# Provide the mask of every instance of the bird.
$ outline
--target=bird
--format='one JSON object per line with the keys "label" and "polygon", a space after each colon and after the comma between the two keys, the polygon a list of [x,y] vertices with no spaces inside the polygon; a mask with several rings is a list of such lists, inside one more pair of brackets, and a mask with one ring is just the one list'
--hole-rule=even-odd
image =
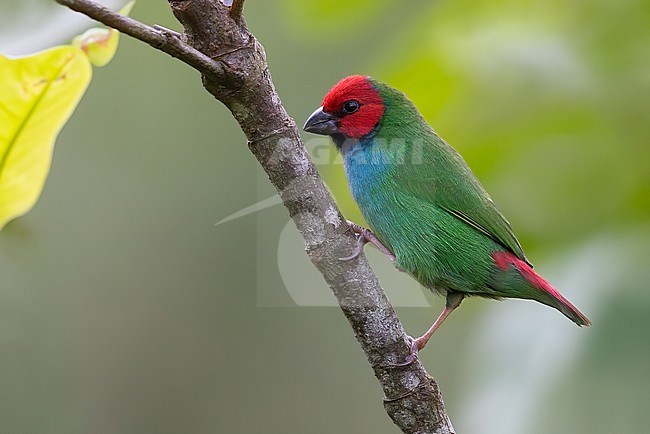
{"label": "bird", "polygon": [[400,366],[412,363],[437,329],[467,296],[475,296],[498,300],[512,298],[533,300],[556,309],[579,326],[589,326],[592,322],[533,269],[511,227],[462,156],[439,136],[427,122],[410,99],[401,91],[365,75],[351,75],[340,80],[325,96],[320,107],[313,112],[304,125],[304,131],[329,136],[342,156],[350,191],[369,227],[365,228],[347,221],[358,240],[357,248],[342,261],[358,257],[367,242],[374,244],[392,260],[397,269],[407,273],[422,285],[445,298],[445,307],[430,328],[421,336],[411,340],[411,353]]}

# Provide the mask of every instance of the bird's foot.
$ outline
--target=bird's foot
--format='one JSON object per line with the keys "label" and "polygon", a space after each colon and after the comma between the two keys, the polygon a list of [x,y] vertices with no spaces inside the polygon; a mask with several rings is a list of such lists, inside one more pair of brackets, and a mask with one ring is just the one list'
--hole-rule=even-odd
{"label": "bird's foot", "polygon": [[396,367],[403,367],[411,365],[418,357],[418,354],[421,349],[423,349],[426,344],[427,340],[423,336],[419,338],[415,339],[410,336],[407,336],[410,341],[411,341],[410,352],[403,362],[397,363],[392,364],[391,366]]}
{"label": "bird's foot", "polygon": [[369,242],[376,246],[382,253],[386,254],[393,263],[395,262],[395,256],[374,234],[370,229],[364,228],[351,221],[347,220],[346,222],[350,228],[357,236],[357,244],[352,254],[346,257],[338,258],[342,261],[347,261],[355,258],[359,256],[363,250],[364,246]]}
{"label": "bird's foot", "polygon": [[348,256],[339,258],[339,260],[343,261],[347,261],[355,258],[359,256],[362,252],[364,248],[365,244],[369,242],[369,239],[365,236],[364,231],[370,232],[371,231],[360,226],[349,220],[346,220],[346,222],[349,227],[355,234],[357,239],[357,243],[352,253]]}

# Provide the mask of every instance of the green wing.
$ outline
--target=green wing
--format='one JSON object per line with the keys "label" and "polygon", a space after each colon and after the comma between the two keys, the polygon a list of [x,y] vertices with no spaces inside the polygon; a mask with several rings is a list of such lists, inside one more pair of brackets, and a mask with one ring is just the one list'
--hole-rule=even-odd
{"label": "green wing", "polygon": [[[475,221],[470,217],[461,211],[444,208],[442,209],[483,233],[490,238],[513,252],[518,257],[526,262],[532,267],[532,265],[527,259],[519,242],[513,232],[508,221],[503,216],[493,204],[491,208],[494,210],[494,216],[499,218],[491,224],[486,220],[487,224],[483,225]],[[499,237],[493,234],[490,230],[497,232],[503,230],[504,237]]]}
{"label": "green wing", "polygon": [[396,188],[419,200],[423,200],[440,208],[481,232],[513,253],[519,258],[529,263],[509,223],[499,211],[490,197],[469,167],[458,153],[431,130],[425,141],[426,145],[421,149],[411,149],[412,152],[421,152],[421,158],[410,161],[396,169]]}
{"label": "green wing", "polygon": [[421,116],[413,104],[404,94],[381,83],[374,82],[381,92],[386,104],[386,111],[381,122],[379,144],[381,154],[395,160],[391,167],[393,187],[398,192],[429,203],[442,209],[481,232],[528,263],[521,246],[514,234],[509,223],[498,210],[490,197],[469,167],[458,153],[435,133]]}

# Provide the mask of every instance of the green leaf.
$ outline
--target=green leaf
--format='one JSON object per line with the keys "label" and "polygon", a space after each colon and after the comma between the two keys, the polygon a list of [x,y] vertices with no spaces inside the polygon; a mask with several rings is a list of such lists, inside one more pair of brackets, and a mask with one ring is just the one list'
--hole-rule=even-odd
{"label": "green leaf", "polygon": [[49,171],[55,139],[83,95],[92,77],[92,69],[88,57],[78,48],[71,46],[60,46],[26,57],[10,59],[0,55],[0,230],[13,219],[31,210],[41,193]]}

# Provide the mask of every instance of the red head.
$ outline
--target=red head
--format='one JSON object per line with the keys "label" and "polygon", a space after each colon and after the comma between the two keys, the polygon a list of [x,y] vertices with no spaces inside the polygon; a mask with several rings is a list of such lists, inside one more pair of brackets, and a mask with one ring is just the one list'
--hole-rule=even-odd
{"label": "red head", "polygon": [[379,122],[385,111],[384,103],[379,92],[367,76],[353,75],[343,79],[328,92],[323,101],[323,106],[314,112],[305,125],[305,131],[328,135],[341,134],[349,138],[361,138],[372,132]]}

